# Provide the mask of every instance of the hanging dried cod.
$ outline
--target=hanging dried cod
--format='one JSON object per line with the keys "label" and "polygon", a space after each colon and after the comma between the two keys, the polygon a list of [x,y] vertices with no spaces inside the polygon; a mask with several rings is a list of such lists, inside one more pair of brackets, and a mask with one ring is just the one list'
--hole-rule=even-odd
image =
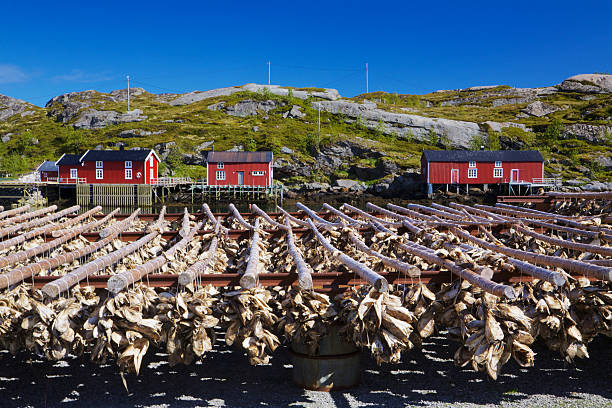
{"label": "hanging dried cod", "polygon": [[279,339],[274,333],[274,328],[279,320],[269,303],[272,298],[271,292],[261,287],[225,292],[222,300],[216,307],[221,316],[221,325],[226,328],[225,341],[227,345],[238,344],[247,351],[251,365],[267,364],[270,358],[269,353],[274,352],[280,343]]}
{"label": "hanging dried cod", "polygon": [[339,306],[339,319],[344,325],[340,330],[347,340],[361,347],[370,349],[371,353],[378,363],[389,362],[395,363],[399,362],[402,351],[408,350],[421,343],[421,339],[415,332],[414,326],[417,320],[413,313],[402,306],[402,298],[386,292],[378,292],[373,288],[361,287],[337,296],[336,301]]}
{"label": "hanging dried cod", "polygon": [[327,295],[296,287],[290,289],[281,303],[283,313],[278,325],[279,332],[284,334],[286,339],[291,342],[296,342],[306,346],[310,355],[317,354],[319,346],[319,339],[327,334],[329,326],[334,322],[337,315],[335,308],[331,303]]}
{"label": "hanging dried cod", "polygon": [[166,351],[169,355],[169,364],[173,366],[180,363],[188,365],[192,363],[196,357],[202,357],[205,352],[212,350],[216,337],[213,329],[219,321],[213,314],[213,304],[216,300],[217,290],[211,286],[200,288],[194,292],[192,285],[188,285],[187,290],[173,294],[165,291],[159,295],[160,301],[156,308],[155,319],[162,323],[162,334],[161,342],[165,343]]}
{"label": "hanging dried cod", "polygon": [[[453,306],[459,324],[453,331],[461,336],[462,344],[454,355],[454,363],[462,367],[470,363],[475,371],[485,371],[492,379],[496,380],[503,366],[512,357],[521,367],[530,367],[534,365],[534,353],[530,347],[534,340],[532,321],[523,311],[520,307],[502,302],[500,298],[485,292],[478,291],[476,300],[473,296],[466,295],[455,302]],[[463,291],[464,295],[471,292]]]}
{"label": "hanging dried cod", "polygon": [[161,338],[162,322],[153,318],[157,312],[155,306],[159,299],[154,289],[138,284],[135,288],[120,293],[113,297],[109,297],[92,315],[84,325],[85,337],[92,345],[91,360],[100,363],[104,363],[110,358],[115,357],[122,372],[134,372],[138,374],[142,360],[148,349],[150,342],[158,343]]}

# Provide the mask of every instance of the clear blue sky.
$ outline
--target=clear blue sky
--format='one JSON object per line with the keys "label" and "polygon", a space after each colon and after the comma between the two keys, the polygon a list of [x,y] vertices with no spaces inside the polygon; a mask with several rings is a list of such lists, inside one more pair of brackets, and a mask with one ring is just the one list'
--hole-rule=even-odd
{"label": "clear blue sky", "polygon": [[0,29],[0,93],[43,105],[52,97],[65,92],[95,89],[102,91],[124,88],[126,73],[133,77],[133,84],[155,93],[203,90],[252,82],[267,83],[267,61],[271,61],[272,83],[280,85],[334,87],[347,97],[365,92],[364,63],[369,62],[370,91],[381,90],[402,93],[424,93],[439,89],[451,89],[477,85],[505,84],[522,87],[553,85],[574,74],[612,71],[612,1],[434,1],[276,1],[102,1],[36,1],[3,1]]}

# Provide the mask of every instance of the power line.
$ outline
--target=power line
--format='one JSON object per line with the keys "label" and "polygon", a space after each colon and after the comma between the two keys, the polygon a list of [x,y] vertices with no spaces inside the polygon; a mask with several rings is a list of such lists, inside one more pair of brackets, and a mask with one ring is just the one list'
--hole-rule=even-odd
{"label": "power line", "polygon": [[284,65],[280,64],[282,65],[275,65],[275,66],[284,68],[295,69],[300,69],[318,71],[334,71],[338,72],[342,71],[349,72],[349,71],[354,72],[358,72],[362,70],[355,68],[332,68],[316,67],[296,66]]}

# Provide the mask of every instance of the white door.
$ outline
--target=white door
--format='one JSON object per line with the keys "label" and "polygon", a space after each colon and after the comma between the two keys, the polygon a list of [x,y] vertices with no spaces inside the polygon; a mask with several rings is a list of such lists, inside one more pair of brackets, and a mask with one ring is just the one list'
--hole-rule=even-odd
{"label": "white door", "polygon": [[459,169],[451,169],[451,184],[458,184],[459,182]]}
{"label": "white door", "polygon": [[519,169],[512,169],[511,172],[511,182],[518,182],[519,180]]}
{"label": "white door", "polygon": [[244,185],[244,172],[238,172],[238,185]]}

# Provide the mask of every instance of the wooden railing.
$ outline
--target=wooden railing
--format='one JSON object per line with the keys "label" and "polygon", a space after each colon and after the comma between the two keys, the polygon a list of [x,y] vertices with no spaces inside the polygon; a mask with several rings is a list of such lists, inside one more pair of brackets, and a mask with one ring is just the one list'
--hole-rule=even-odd
{"label": "wooden railing", "polygon": [[562,179],[560,178],[533,178],[532,181],[533,184],[537,184],[556,185],[561,185],[562,183]]}
{"label": "wooden railing", "polygon": [[163,177],[159,178],[154,178],[150,180],[150,184],[158,186],[174,186],[184,184],[192,184],[193,180],[189,177]]}

